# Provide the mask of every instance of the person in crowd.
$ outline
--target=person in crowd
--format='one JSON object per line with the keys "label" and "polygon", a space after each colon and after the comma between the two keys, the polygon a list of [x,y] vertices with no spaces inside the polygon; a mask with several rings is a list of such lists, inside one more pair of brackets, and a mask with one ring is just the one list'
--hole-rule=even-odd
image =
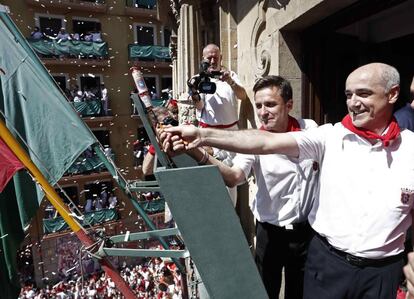
{"label": "person in crowd", "polygon": [[89,31],[87,32],[83,35],[83,40],[86,41],[91,42],[93,38],[91,32]]}
{"label": "person in crowd", "polygon": [[92,41],[95,42],[102,42],[101,32],[97,31],[95,31],[91,33],[92,37]]}
{"label": "person in crowd", "polygon": [[44,36],[42,32],[41,32],[39,27],[35,26],[33,31],[32,31],[30,36],[32,39],[39,40],[44,38]]}
{"label": "person in crowd", "polygon": [[73,102],[78,103],[84,101],[84,95],[82,91],[81,90],[77,90],[75,95],[73,99]]}
{"label": "person in crowd", "polygon": [[[395,112],[394,115],[400,127],[400,128],[404,128],[414,132],[414,77],[413,77],[410,88],[410,95],[409,102],[406,103],[406,105]],[[407,254],[412,251],[413,251],[412,246],[412,227],[407,229],[407,234],[405,245],[405,251]],[[403,287],[398,291],[403,294],[404,289]],[[401,284],[403,284],[403,276],[402,278]],[[407,261],[407,257],[405,257],[406,263]]]}
{"label": "person in crowd", "polygon": [[106,209],[108,206],[108,193],[105,188],[104,190],[101,191],[100,197],[101,203],[103,208]]}
{"label": "person in crowd", "polygon": [[116,196],[111,192],[110,191],[108,201],[109,205],[109,209],[115,209],[117,205],[118,201]]}
{"label": "person in crowd", "polygon": [[403,107],[396,111],[394,115],[395,116],[400,127],[403,128],[409,129],[409,130],[414,132],[414,77],[413,77],[410,88],[410,102],[409,102]]}
{"label": "person in crowd", "polygon": [[80,37],[79,33],[71,33],[69,39],[72,40],[76,41],[80,41]]}
{"label": "person in crowd", "polygon": [[62,41],[66,41],[70,39],[70,35],[66,32],[65,28],[61,28],[59,32],[56,37],[56,39],[58,42]]}
{"label": "person in crowd", "polygon": [[93,200],[90,198],[89,197],[86,201],[85,207],[84,211],[85,209],[85,213],[91,212],[93,208]]}
{"label": "person in crowd", "polygon": [[[197,81],[197,75],[189,80],[190,96],[196,109],[196,114],[199,126],[233,130],[238,128],[237,99],[244,100],[248,98],[247,94],[236,73],[225,69],[221,63],[221,55],[220,48],[214,44],[208,44],[202,51],[203,62],[209,63],[208,72],[221,72],[219,79],[211,78],[211,81],[216,84],[216,90],[214,94],[209,94],[199,93],[196,87],[191,82]],[[231,166],[232,160],[234,153],[213,148],[215,157]],[[229,188],[229,192],[235,207],[237,199],[237,188]]]}
{"label": "person in crowd", "polygon": [[[197,146],[208,145],[244,153],[263,154],[282,153],[292,158],[317,160],[320,166],[320,190],[308,218],[309,222],[316,233],[309,246],[305,270],[304,289],[304,298],[373,298],[377,299],[396,298],[401,269],[403,265],[405,233],[411,222],[411,213],[414,197],[414,133],[408,130],[401,130],[393,115],[393,107],[399,96],[400,80],[398,71],[392,66],[381,63],[371,63],[355,69],[347,78],[345,92],[348,113],[340,123],[324,125],[312,130],[276,134],[255,130],[234,131],[230,132],[211,129],[200,129],[188,126],[165,129],[167,133],[173,134],[187,143],[183,145],[188,149]],[[411,255],[409,265],[406,269],[406,275],[412,279],[411,272],[414,259]]]}
{"label": "person in crowd", "polygon": [[108,115],[108,108],[109,102],[108,95],[108,91],[104,83],[101,83],[100,90],[101,96],[101,100],[103,111],[103,115],[106,116]]}
{"label": "person in crowd", "polygon": [[[307,221],[307,215],[311,207],[312,199],[317,191],[318,174],[316,164],[311,158],[298,163],[284,155],[275,154],[269,155],[251,155],[237,154],[233,160],[233,166],[229,167],[206,154],[201,150],[195,149],[187,152],[196,160],[208,164],[217,165],[227,186],[233,187],[244,182],[253,168],[258,189],[254,200],[251,205],[252,212],[256,219],[256,243],[255,260],[270,299],[279,298],[282,276],[282,268],[285,268],[285,298],[303,298],[303,272],[307,248],[312,235],[311,229]],[[261,123],[261,129],[273,133],[280,133],[304,130],[317,127],[313,120],[296,119],[289,115],[293,107],[292,90],[290,83],[281,76],[267,76],[258,80],[253,88],[257,116]],[[178,142],[175,146],[175,150],[182,150],[183,143]],[[168,153],[170,145],[167,141],[165,149]],[[165,141],[166,134],[161,134],[160,139]]]}

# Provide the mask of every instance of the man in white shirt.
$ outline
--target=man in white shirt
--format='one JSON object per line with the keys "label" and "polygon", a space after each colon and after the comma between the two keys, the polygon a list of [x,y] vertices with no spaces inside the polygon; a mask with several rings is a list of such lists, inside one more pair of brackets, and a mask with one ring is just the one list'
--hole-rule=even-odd
{"label": "man in white shirt", "polygon": [[169,128],[167,132],[176,133],[187,142],[186,148],[202,145],[208,145],[239,152],[259,154],[285,154],[300,160],[312,158],[319,162],[321,167],[320,184],[320,194],[316,198],[308,219],[316,233],[309,246],[305,271],[304,298],[347,298],[382,299],[395,298],[403,262],[403,256],[405,233],[412,221],[411,214],[414,198],[414,133],[407,130],[401,131],[393,115],[393,106],[399,95],[399,75],[397,70],[391,66],[379,63],[373,63],[359,67],[347,77],[345,94],[349,113],[341,123],[325,125],[308,131],[283,134],[272,134],[255,130],[239,131],[230,133],[211,129],[196,129],[191,127]]}
{"label": "man in white shirt", "polygon": [[[253,168],[255,174],[258,191],[252,204],[251,209],[256,219],[256,252],[255,260],[270,299],[278,299],[281,284],[283,267],[285,275],[285,298],[292,299],[301,299],[303,295],[303,272],[307,248],[312,235],[310,226],[307,221],[307,216],[312,204],[312,198],[317,191],[318,166],[312,159],[305,160],[298,164],[296,160],[283,155],[274,154],[270,155],[251,155],[237,154],[233,160],[233,167],[229,167],[209,156],[201,148],[187,152],[195,159],[205,163],[217,165],[227,186],[233,187],[244,182]],[[289,115],[293,105],[291,84],[281,76],[267,76],[258,80],[253,88],[256,112],[262,126],[261,130],[276,133],[304,130],[317,127],[316,123],[312,120],[295,119]],[[179,139],[174,145],[174,150],[180,150],[183,145]]]}
{"label": "man in white shirt", "polygon": [[[214,44],[209,44],[202,50],[203,62],[209,63],[208,72],[221,72],[220,78],[209,78],[216,86],[216,91],[212,94],[199,93],[190,83],[190,96],[195,106],[198,123],[200,127],[208,127],[222,129],[238,129],[238,103],[237,99],[244,100],[248,98],[245,90],[235,72],[227,70],[221,65],[222,59],[220,48]],[[231,166],[234,153],[213,148],[215,157],[219,160]],[[228,188],[234,206],[236,206],[237,196],[237,188]]]}

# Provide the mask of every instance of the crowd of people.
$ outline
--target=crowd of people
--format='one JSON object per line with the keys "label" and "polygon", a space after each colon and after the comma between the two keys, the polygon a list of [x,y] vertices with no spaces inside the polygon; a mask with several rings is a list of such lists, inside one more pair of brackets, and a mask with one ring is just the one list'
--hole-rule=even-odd
{"label": "crowd of people", "polygon": [[70,40],[77,41],[98,42],[102,42],[103,40],[102,39],[101,32],[97,31],[88,31],[85,33],[67,33],[65,29],[66,28],[61,28],[57,34],[55,35],[57,36],[51,36],[46,34],[42,32],[38,26],[37,27],[36,25],[31,33],[30,38],[34,40],[47,39],[61,41],[66,41]]}
{"label": "crowd of people", "polygon": [[[182,299],[182,283],[181,274],[174,264],[169,260],[164,260],[160,258],[152,258],[133,266],[124,266],[120,271],[120,275],[128,284],[136,295],[138,299]],[[100,272],[87,277],[69,278],[54,285],[47,285],[43,288],[38,288],[29,283],[21,289],[19,299],[53,299],[57,298],[62,299],[79,299],[83,298],[92,299],[105,299],[110,298],[119,299],[124,297],[117,288],[113,280],[104,273]]]}
{"label": "crowd of people", "polygon": [[101,83],[100,86],[86,87],[85,86],[84,90],[80,89],[78,85],[73,85],[68,89],[65,90],[66,98],[71,102],[77,103],[84,102],[99,100],[101,101],[102,108],[101,115],[106,116],[110,115],[109,108],[109,104],[108,91],[104,83]]}

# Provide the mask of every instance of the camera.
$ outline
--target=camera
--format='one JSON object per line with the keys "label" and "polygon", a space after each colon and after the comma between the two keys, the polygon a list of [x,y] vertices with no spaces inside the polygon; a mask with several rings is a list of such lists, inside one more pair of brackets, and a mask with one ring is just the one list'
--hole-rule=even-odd
{"label": "camera", "polygon": [[187,83],[191,91],[195,91],[199,93],[214,94],[216,90],[216,84],[209,79],[212,78],[218,79],[224,74],[220,71],[209,71],[210,65],[209,61],[203,60],[200,64],[200,69],[199,74],[191,78]]}

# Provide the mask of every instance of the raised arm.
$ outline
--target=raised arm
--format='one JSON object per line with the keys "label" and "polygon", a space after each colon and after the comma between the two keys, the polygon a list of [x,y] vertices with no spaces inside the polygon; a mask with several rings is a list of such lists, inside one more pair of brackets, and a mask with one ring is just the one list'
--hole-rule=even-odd
{"label": "raised arm", "polygon": [[234,166],[230,167],[220,161],[216,159],[203,147],[199,147],[187,149],[185,142],[177,135],[172,135],[164,131],[167,129],[159,129],[158,132],[158,136],[162,144],[163,149],[166,153],[170,155],[174,155],[182,153],[186,153],[192,157],[196,161],[201,165],[214,165],[218,166],[220,172],[227,187],[232,187],[237,186],[245,180],[245,176],[243,171],[239,168]]}
{"label": "raised arm", "polygon": [[206,128],[197,128],[193,126],[182,126],[178,127],[173,127],[165,129],[168,135],[167,140],[175,135],[182,139],[185,143],[186,150],[204,145],[218,148],[240,153],[251,154],[274,154],[274,153],[287,155],[293,157],[299,157],[299,152],[298,145],[293,137],[286,133],[273,133],[257,130],[243,130],[239,131],[221,130]]}

